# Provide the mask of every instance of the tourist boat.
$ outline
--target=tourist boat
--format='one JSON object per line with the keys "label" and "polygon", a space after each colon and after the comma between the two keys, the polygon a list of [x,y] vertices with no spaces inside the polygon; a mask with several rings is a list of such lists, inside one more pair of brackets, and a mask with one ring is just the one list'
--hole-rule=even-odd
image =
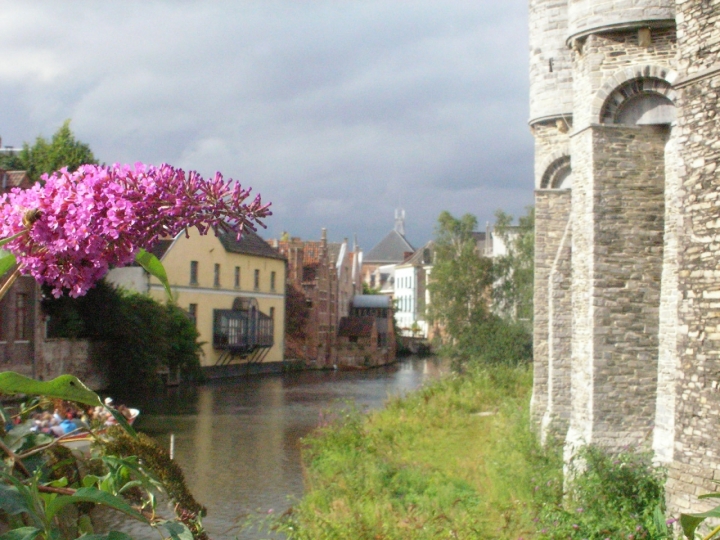
{"label": "tourist boat", "polygon": [[[87,431],[81,431],[83,432],[73,433],[60,437],[59,442],[64,446],[72,450],[79,450],[83,451],[88,448],[93,439],[93,435]],[[130,413],[130,417],[126,417],[129,424],[133,425],[140,413],[139,409],[131,408],[126,409]],[[105,426],[110,427],[117,424],[117,422],[112,416],[105,421]],[[101,434],[104,430],[100,430]]]}

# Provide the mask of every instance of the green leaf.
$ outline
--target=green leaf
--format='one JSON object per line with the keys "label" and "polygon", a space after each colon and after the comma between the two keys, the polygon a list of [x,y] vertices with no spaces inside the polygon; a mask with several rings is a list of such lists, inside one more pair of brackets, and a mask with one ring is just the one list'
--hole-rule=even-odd
{"label": "green leaf", "polygon": [[0,249],[0,277],[7,273],[17,262],[15,256],[10,252],[4,249]]}
{"label": "green leaf", "polygon": [[38,536],[42,531],[39,529],[32,527],[20,527],[22,528],[13,529],[2,535],[0,535],[0,540],[32,540]]}
{"label": "green leaf", "polygon": [[104,406],[98,395],[87,387],[78,379],[71,375],[62,375],[51,381],[38,381],[13,372],[0,372],[0,393],[9,394],[15,394],[20,393],[30,395],[40,395],[96,406]]}
{"label": "green leaf", "polygon": [[16,515],[25,512],[30,513],[30,509],[27,504],[26,500],[16,487],[9,486],[4,484],[0,484],[0,509],[9,515]]}
{"label": "green leaf", "polygon": [[187,526],[180,522],[174,521],[168,521],[161,524],[162,527],[167,530],[170,536],[173,540],[193,540],[193,536]]}
{"label": "green leaf", "polygon": [[695,514],[681,514],[680,519],[680,523],[684,533],[689,538],[693,538],[696,529],[706,518],[720,518],[720,506],[718,506],[709,511]]}
{"label": "green leaf", "polygon": [[155,277],[161,282],[165,289],[169,299],[172,299],[172,293],[165,268],[157,257],[154,255],[141,248],[136,256],[135,261],[150,274]]}
{"label": "green leaf", "polygon": [[115,409],[110,407],[105,407],[110,413],[121,427],[129,434],[133,437],[137,439],[137,433],[128,422],[124,415]]}
{"label": "green leaf", "polygon": [[51,520],[61,509],[70,504],[75,504],[81,502],[88,502],[103,505],[119,511],[135,519],[145,523],[149,523],[147,519],[139,512],[130,506],[124,499],[99,490],[94,488],[80,488],[72,496],[62,496],[55,499],[47,506],[46,511],[47,519]]}
{"label": "green leaf", "polygon": [[107,535],[95,534],[90,534],[84,535],[79,537],[78,540],[133,540],[132,537],[122,532],[116,531],[110,531]]}

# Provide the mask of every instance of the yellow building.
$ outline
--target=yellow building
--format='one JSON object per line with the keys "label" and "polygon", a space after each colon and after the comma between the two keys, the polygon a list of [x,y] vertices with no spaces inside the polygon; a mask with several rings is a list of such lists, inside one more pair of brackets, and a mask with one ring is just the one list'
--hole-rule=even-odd
{"label": "yellow building", "polygon": [[[234,373],[241,364],[255,371],[270,371],[279,368],[284,357],[286,263],[285,258],[253,232],[247,233],[238,241],[233,233],[222,233],[216,237],[212,232],[202,237],[194,228],[187,238],[183,232],[173,240],[163,241],[153,250],[165,267],[175,300],[196,322],[203,348],[202,366],[209,374]],[[132,290],[145,291],[158,300],[165,301],[166,293],[160,282],[137,267],[127,267],[111,271],[107,278],[113,283]]]}

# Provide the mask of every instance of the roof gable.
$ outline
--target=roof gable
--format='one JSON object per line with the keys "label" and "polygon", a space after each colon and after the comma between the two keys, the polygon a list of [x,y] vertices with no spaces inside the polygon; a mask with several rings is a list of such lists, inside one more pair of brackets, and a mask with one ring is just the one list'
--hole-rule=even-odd
{"label": "roof gable", "polygon": [[284,260],[286,258],[253,231],[246,231],[239,240],[234,232],[228,232],[222,231],[218,236],[221,243],[227,252]]}
{"label": "roof gable", "polygon": [[395,230],[392,230],[374,247],[364,256],[364,263],[401,263],[405,258],[405,254],[409,252],[414,252],[415,248],[408,242],[406,238]]}

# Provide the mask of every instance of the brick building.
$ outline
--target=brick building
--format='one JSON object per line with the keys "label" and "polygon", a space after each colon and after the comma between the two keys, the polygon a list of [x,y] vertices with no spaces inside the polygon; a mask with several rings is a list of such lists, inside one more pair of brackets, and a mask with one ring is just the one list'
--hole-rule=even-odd
{"label": "brick building", "polygon": [[286,344],[288,358],[302,360],[310,365],[318,367],[331,367],[337,363],[337,334],[340,318],[348,315],[351,301],[356,292],[358,284],[360,252],[357,247],[350,251],[347,239],[340,243],[327,243],[327,233],[323,228],[321,241],[303,241],[297,237],[270,242],[288,261],[288,285],[296,288],[304,294],[309,310],[309,315],[305,330],[305,338],[298,340],[288,336]]}

